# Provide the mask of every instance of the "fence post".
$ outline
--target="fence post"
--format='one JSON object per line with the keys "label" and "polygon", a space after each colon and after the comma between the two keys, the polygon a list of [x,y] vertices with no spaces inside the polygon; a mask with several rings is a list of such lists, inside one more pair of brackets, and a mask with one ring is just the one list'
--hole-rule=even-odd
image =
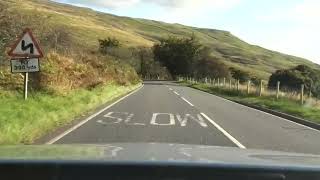
{"label": "fence post", "polygon": [[260,85],[259,96],[261,97],[262,96],[263,86],[263,82],[264,81],[260,80]]}
{"label": "fence post", "polygon": [[223,85],[225,89],[226,83],[226,78],[223,78]]}
{"label": "fence post", "polygon": [[236,83],[237,83],[237,91],[241,90],[239,89],[240,81],[238,79]]}
{"label": "fence post", "polygon": [[309,98],[312,98],[312,92],[310,88],[309,93]]}
{"label": "fence post", "polygon": [[312,84],[310,85],[309,94],[309,98],[312,98]]}
{"label": "fence post", "polygon": [[220,79],[219,77],[217,81],[218,87],[220,87]]}
{"label": "fence post", "polygon": [[229,88],[232,89],[232,79],[229,79]]}
{"label": "fence post", "polygon": [[251,82],[252,81],[248,80],[247,85],[247,93],[249,96],[250,92],[250,86]]}
{"label": "fence post", "polygon": [[301,87],[301,92],[300,97],[301,103],[303,106],[304,102],[304,84],[302,84]]}
{"label": "fence post", "polygon": [[205,78],[205,84],[209,83],[208,82],[208,80],[206,76]]}
{"label": "fence post", "polygon": [[280,87],[280,81],[277,81],[277,87],[276,98],[279,99]]}

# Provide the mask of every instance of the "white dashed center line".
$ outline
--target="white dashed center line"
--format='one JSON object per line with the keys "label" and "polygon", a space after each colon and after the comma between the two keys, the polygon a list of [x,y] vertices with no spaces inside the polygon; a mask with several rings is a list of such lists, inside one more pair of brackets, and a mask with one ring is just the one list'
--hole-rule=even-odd
{"label": "white dashed center line", "polygon": [[172,91],[174,90],[172,88],[168,88]]}
{"label": "white dashed center line", "polygon": [[181,95],[175,91],[174,92],[175,94],[179,96]]}
{"label": "white dashed center line", "polygon": [[234,143],[240,148],[242,149],[246,149],[247,148],[243,145],[236,139],[225,130],[219,125],[206,115],[207,114],[201,113],[201,115],[205,118],[212,124],[220,131],[229,139]]}
{"label": "white dashed center line", "polygon": [[191,106],[193,107],[195,106],[183,97],[180,97]]}

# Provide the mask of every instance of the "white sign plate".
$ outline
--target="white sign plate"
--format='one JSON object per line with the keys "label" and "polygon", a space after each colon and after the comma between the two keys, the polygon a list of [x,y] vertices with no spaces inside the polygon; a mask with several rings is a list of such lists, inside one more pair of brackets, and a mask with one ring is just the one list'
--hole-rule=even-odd
{"label": "white sign plate", "polygon": [[33,72],[39,72],[40,70],[39,63],[39,59],[37,58],[34,58],[30,59],[12,59],[11,62],[11,69],[12,73],[16,73]]}

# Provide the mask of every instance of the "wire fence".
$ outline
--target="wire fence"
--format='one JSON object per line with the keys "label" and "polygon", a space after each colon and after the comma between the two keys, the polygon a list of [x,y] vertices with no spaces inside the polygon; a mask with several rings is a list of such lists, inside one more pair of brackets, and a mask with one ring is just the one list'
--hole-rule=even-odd
{"label": "wire fence", "polygon": [[284,98],[296,101],[304,105],[315,106],[320,107],[320,102],[318,98],[312,96],[312,94],[310,91],[306,92],[305,89],[305,85],[301,83],[300,90],[296,90],[285,88],[281,88],[281,82],[279,81],[275,89],[271,89],[267,87],[267,82],[262,80],[257,84],[252,83],[254,82],[249,81],[242,83],[238,80],[231,79],[225,78],[218,78],[214,79],[208,78],[197,79],[188,77],[188,78],[183,77],[179,77],[178,80],[181,81],[186,81],[192,84],[205,84],[212,87],[224,89],[237,92],[241,92],[241,94],[245,94],[255,96],[268,97],[272,97],[279,101]]}

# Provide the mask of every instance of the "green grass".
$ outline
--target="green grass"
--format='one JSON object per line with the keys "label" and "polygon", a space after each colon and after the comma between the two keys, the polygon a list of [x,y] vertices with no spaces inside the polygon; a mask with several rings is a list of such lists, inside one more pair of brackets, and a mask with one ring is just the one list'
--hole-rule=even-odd
{"label": "green grass", "polygon": [[103,104],[129,92],[138,87],[140,85],[122,86],[110,84],[105,86],[96,88],[90,91],[83,89],[73,91],[64,96],[58,95],[49,95],[46,93],[37,93],[31,94],[28,100],[24,101],[21,93],[15,92],[16,93],[0,91],[0,144],[30,144],[37,138],[42,136],[58,127],[68,124],[75,118],[86,114],[90,111]]}
{"label": "green grass", "polygon": [[237,92],[236,90],[232,90],[214,87],[204,84],[191,84],[184,82],[182,84],[193,88],[208,92],[209,93],[223,97],[230,100],[249,104],[271,109],[274,110],[292,115],[317,123],[320,123],[320,107],[309,106],[307,105],[302,106],[299,102],[286,98],[282,98],[278,100],[272,96],[265,96],[259,97],[253,94],[248,95],[243,92]]}
{"label": "green grass", "polygon": [[181,25],[182,24],[172,24],[156,21],[116,16],[111,14],[97,12],[90,9],[61,4],[50,1],[42,0],[30,0],[23,3],[16,0],[6,1],[0,0],[0,5],[3,3],[9,5],[11,12],[19,12],[23,14],[30,14],[35,13],[45,17],[49,17],[46,22],[55,26],[63,26],[65,30],[69,31],[73,38],[73,43],[71,47],[83,46],[93,50],[98,47],[97,38],[105,38],[109,36],[115,36],[126,47],[151,46],[161,38],[165,38],[169,36],[174,36],[185,37],[193,34],[199,39],[201,43],[212,48],[212,55],[220,58],[229,66],[245,70],[254,75],[263,79],[268,79],[271,73],[278,69],[286,69],[301,64],[305,64],[315,68],[320,68],[320,66],[313,63],[305,59],[284,54],[272,51],[256,46],[247,43],[227,31],[211,29],[204,29]]}

